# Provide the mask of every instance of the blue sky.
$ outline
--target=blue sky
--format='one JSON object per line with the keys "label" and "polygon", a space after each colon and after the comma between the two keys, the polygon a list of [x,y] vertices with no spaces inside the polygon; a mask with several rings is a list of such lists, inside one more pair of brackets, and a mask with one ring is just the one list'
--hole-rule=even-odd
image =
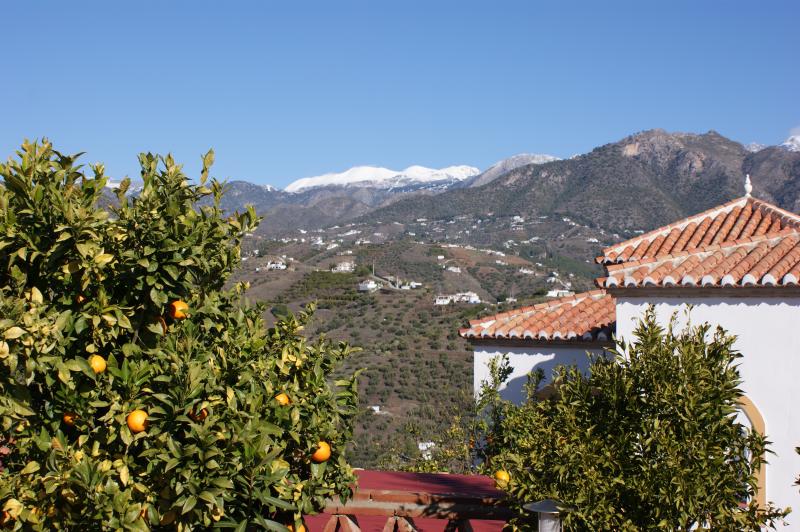
{"label": "blue sky", "polygon": [[527,1],[365,1],[279,2],[12,2],[1,5],[0,157],[9,156],[24,138],[49,137],[62,152],[86,151],[85,162],[103,161],[112,176],[138,175],[136,156],[139,151],[172,152],[193,175],[199,169],[199,155],[212,146],[217,153],[216,176],[284,186],[294,179],[364,164],[400,169],[413,164],[437,167],[465,163],[483,168],[520,151],[569,156],[648,128],[700,132],[712,129],[741,142],[781,143],[800,122],[800,70],[798,66],[800,1],[543,2]]}

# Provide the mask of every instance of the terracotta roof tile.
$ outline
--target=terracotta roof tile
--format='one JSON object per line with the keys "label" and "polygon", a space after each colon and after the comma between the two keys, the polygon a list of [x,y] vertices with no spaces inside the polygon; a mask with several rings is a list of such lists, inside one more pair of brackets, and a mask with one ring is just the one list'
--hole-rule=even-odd
{"label": "terracotta roof tile", "polygon": [[615,303],[612,297],[603,290],[594,290],[515,310],[480,319],[470,321],[470,327],[460,331],[461,337],[477,339],[484,338],[507,339],[603,341],[610,340],[615,324]]}
{"label": "terracotta roof tile", "polygon": [[744,197],[605,249],[597,261],[604,264],[607,275],[595,280],[600,289],[514,310],[470,322],[470,326],[460,331],[461,336],[468,338],[516,339],[541,341],[564,340],[578,341],[610,339],[616,327],[615,300],[603,288],[668,287],[672,286],[693,287],[800,286],[800,216],[753,198]]}
{"label": "terracotta roof tile", "polygon": [[794,214],[762,201],[749,197],[744,197],[604,249],[597,261],[604,264],[613,264],[664,257],[684,251],[690,252],[704,248],[710,245],[724,244],[745,238],[776,234],[784,230],[800,231],[800,216]]}
{"label": "terracotta roof tile", "polygon": [[797,284],[800,271],[800,232],[781,232],[776,235],[768,235],[731,242],[685,254],[677,254],[608,266],[608,277],[596,280],[601,287],[681,286],[781,286]]}

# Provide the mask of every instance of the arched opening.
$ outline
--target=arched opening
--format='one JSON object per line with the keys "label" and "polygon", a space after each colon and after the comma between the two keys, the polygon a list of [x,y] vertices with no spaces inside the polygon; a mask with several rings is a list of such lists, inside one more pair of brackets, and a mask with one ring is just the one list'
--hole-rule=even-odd
{"label": "arched opening", "polygon": [[[742,396],[739,400],[740,410],[747,419],[750,428],[764,437],[766,433],[764,419],[760,412],[752,401],[746,396]],[[758,488],[755,499],[760,507],[766,507],[766,464],[762,464],[757,474],[757,480]]]}

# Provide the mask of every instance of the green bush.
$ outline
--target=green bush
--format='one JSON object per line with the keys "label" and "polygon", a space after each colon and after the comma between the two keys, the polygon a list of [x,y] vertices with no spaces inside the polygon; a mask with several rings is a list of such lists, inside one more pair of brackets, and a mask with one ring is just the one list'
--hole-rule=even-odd
{"label": "green bush", "polygon": [[[487,438],[491,469],[510,472],[507,490],[517,505],[548,498],[563,502],[566,530],[690,530],[695,528],[720,530],[755,530],[774,525],[786,513],[769,505],[760,508],[755,501],[758,473],[768,446],[764,438],[735,421],[741,381],[737,367],[738,354],[732,347],[734,339],[719,328],[712,332],[707,324],[674,332],[674,320],[667,330],[658,325],[652,308],[636,328],[633,343],[618,345],[611,358],[598,357],[592,360],[588,377],[574,367],[557,370],[554,379],[554,392],[547,397],[537,394],[541,376],[534,376],[530,384],[528,401],[519,407],[496,400],[487,418],[494,423]],[[494,366],[497,381],[507,376],[507,364]],[[485,397],[494,394],[491,385]]]}
{"label": "green bush", "polygon": [[[336,364],[351,352],[347,345],[307,341],[300,333],[312,312],[283,318],[267,331],[261,317],[263,310],[242,303],[244,286],[222,289],[238,261],[241,238],[259,223],[253,209],[224,218],[219,207],[223,184],[207,178],[214,154],[205,155],[199,185],[191,184],[171,156],[140,155],[143,186],[136,196],[126,196],[127,180],[110,199],[102,165],[93,166],[91,176],[76,165],[76,156],[63,156],[46,143],[24,144],[17,157],[0,168],[0,327],[0,446],[5,449],[0,468],[0,500],[6,525],[18,529],[140,529],[168,525],[184,530],[214,527],[285,530],[284,525],[299,523],[303,514],[318,512],[329,496],[349,497],[354,476],[342,453],[349,440],[357,403],[354,376],[330,386],[327,379]],[[333,453],[328,461],[310,459],[322,441],[329,442]],[[130,415],[143,410],[144,428]],[[283,392],[290,401],[284,405],[275,397]]]}

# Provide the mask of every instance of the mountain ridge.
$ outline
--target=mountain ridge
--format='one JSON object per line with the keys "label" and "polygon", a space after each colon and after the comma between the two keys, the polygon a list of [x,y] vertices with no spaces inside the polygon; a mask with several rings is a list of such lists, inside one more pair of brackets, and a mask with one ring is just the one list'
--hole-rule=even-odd
{"label": "mountain ridge", "polygon": [[401,171],[397,171],[382,167],[366,166],[356,166],[339,173],[327,173],[322,175],[299,179],[291,183],[284,188],[284,192],[298,192],[314,188],[335,186],[348,187],[379,188],[392,188],[416,184],[440,182],[453,182],[460,181],[481,173],[478,168],[465,165],[451,166],[439,169],[428,168],[420,165],[412,165]]}
{"label": "mountain ridge", "polygon": [[[703,133],[666,132],[660,128],[636,133],[569,159],[540,162],[513,156],[465,179],[385,183],[381,186],[347,186],[327,184],[289,192],[242,181],[230,181],[222,206],[226,211],[240,210],[249,202],[267,219],[258,231],[263,235],[280,236],[298,229],[314,229],[354,222],[376,225],[380,222],[407,224],[410,232],[418,232],[410,225],[417,219],[454,219],[462,215],[480,218],[518,215],[524,218],[559,215],[614,232],[645,230],[694,213],[742,195],[744,175],[750,174],[755,188],[754,195],[795,212],[800,211],[800,152],[783,145],[754,148],[729,139],[714,131]],[[513,169],[486,178],[486,173],[501,163]],[[422,167],[429,177],[435,171]]]}
{"label": "mountain ridge", "polygon": [[705,133],[671,133],[657,129],[634,134],[571,159],[519,167],[480,187],[450,190],[435,198],[408,198],[371,212],[362,219],[366,222],[373,220],[407,222],[417,218],[451,218],[468,212],[528,216],[563,214],[614,230],[624,231],[643,230],[692,214],[742,195],[745,173],[751,174],[756,196],[793,211],[800,211],[800,153],[773,146],[753,153],[740,144],[713,131]]}
{"label": "mountain ridge", "polygon": [[542,164],[553,161],[560,160],[560,158],[546,154],[534,154],[522,153],[500,160],[479,174],[464,180],[460,183],[453,186],[456,188],[472,188],[482,186],[494,180],[504,174],[519,167],[531,164]]}

